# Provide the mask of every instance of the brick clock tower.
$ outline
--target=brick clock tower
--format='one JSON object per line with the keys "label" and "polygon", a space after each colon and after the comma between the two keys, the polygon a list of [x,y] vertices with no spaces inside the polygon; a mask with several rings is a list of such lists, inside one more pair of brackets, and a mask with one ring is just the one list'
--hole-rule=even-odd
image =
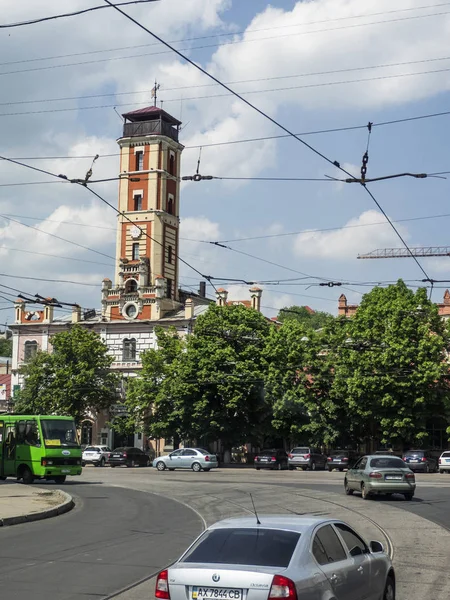
{"label": "brick clock tower", "polygon": [[180,160],[183,147],[178,141],[180,122],[159,107],[152,106],[124,114],[123,136],[117,140],[120,150],[119,216],[117,226],[115,284],[105,278],[102,287],[102,316],[108,320],[159,320],[166,313],[180,307],[178,300],[179,191]]}

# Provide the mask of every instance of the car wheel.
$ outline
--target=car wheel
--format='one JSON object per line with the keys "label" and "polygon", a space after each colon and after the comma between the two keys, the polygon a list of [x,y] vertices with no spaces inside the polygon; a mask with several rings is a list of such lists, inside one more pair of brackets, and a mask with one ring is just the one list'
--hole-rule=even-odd
{"label": "car wheel", "polygon": [[0,481],[4,481],[8,478],[6,476],[0,476]]}
{"label": "car wheel", "polygon": [[54,479],[55,483],[60,484],[64,483],[66,480],[66,476],[64,475],[62,476],[55,476]]}
{"label": "car wheel", "polygon": [[388,576],[387,580],[386,581],[385,588],[383,596],[383,600],[395,600],[395,585],[394,581],[391,576]]}
{"label": "car wheel", "polygon": [[328,467],[328,472],[332,472],[334,470],[330,467]]}
{"label": "car wheel", "polygon": [[104,457],[102,457],[99,464],[100,467],[104,467],[106,462]]}
{"label": "car wheel", "polygon": [[277,467],[276,467],[278,471],[282,470],[282,464],[280,463],[278,463]]}
{"label": "car wheel", "polygon": [[316,469],[316,463],[313,461],[310,466],[310,470],[313,471],[317,470]]}
{"label": "car wheel", "polygon": [[339,472],[343,472],[343,468],[339,468]]}
{"label": "car wheel", "polygon": [[425,468],[425,472],[427,473],[430,473],[430,468],[428,463],[427,463]]}
{"label": "car wheel", "polygon": [[[162,461],[158,461],[156,465],[157,470],[160,471],[164,471],[166,468],[166,466],[164,462]],[[169,469],[172,470],[174,469]]]}
{"label": "car wheel", "polygon": [[403,495],[405,496],[404,497],[406,501],[411,501],[413,498],[414,494],[412,493],[407,493]]}
{"label": "car wheel", "polygon": [[194,462],[191,467],[194,472],[200,472],[202,468],[199,462]]}
{"label": "car wheel", "polygon": [[128,469],[129,468],[133,468],[136,467],[136,461],[132,460],[127,464]]}
{"label": "car wheel", "polygon": [[82,467],[85,467],[86,465],[85,461],[84,463],[83,461],[81,464]]}
{"label": "car wheel", "polygon": [[292,466],[289,466],[288,469],[292,471],[296,468]]}
{"label": "car wheel", "polygon": [[347,480],[344,481],[344,486],[345,494],[348,495],[353,495],[353,489],[349,488]]}
{"label": "car wheel", "polygon": [[256,467],[256,470],[259,471],[260,469],[260,467]]}
{"label": "car wheel", "polygon": [[115,468],[116,465],[111,464],[110,466],[111,468]]}
{"label": "car wheel", "polygon": [[369,498],[369,493],[364,483],[362,483],[361,486],[361,494],[362,498],[366,500],[367,499]]}
{"label": "car wheel", "polygon": [[34,481],[34,477],[31,471],[28,467],[24,467],[21,472],[20,475],[24,484],[29,485],[33,483]]}

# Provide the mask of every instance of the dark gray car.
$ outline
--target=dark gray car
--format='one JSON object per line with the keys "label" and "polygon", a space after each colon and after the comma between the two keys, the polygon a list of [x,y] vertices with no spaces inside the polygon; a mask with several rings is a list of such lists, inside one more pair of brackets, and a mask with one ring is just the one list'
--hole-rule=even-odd
{"label": "dark gray car", "polygon": [[432,456],[430,452],[426,450],[410,450],[405,452],[403,456],[403,460],[410,469],[415,472],[422,472],[427,473],[434,472],[438,472],[439,469],[438,458]]}
{"label": "dark gray car", "polygon": [[209,527],[177,561],[159,573],[156,580],[155,598],[162,600],[395,600],[395,575],[390,558],[384,551],[382,544],[376,541],[368,543],[346,523],[334,519],[313,517],[260,515],[259,525],[255,517],[233,518],[221,521]]}
{"label": "dark gray car", "polygon": [[341,471],[352,467],[360,457],[357,453],[350,450],[338,450],[333,452],[328,456],[327,463],[327,467],[330,472],[334,469]]}
{"label": "dark gray car", "polygon": [[304,470],[308,469],[313,471],[317,469],[326,469],[327,458],[318,448],[303,446],[305,447],[296,447],[292,449],[288,455],[288,465],[290,470],[297,468],[301,468]]}

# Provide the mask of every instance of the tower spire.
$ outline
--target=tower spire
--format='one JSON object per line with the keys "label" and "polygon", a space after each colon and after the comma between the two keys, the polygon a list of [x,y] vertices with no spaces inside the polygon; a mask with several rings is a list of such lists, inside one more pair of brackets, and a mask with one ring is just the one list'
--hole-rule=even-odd
{"label": "tower spire", "polygon": [[156,79],[155,78],[155,83],[153,89],[152,87],[151,96],[154,100],[154,105],[156,108],[157,104],[157,93],[160,88],[160,84],[158,84]]}

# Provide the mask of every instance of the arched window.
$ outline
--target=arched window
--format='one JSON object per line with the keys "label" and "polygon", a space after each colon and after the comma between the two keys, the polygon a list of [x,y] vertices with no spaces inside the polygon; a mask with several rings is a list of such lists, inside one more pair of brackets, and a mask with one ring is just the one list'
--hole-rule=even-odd
{"label": "arched window", "polygon": [[175,155],[171,150],[169,160],[169,172],[171,175],[175,175]]}
{"label": "arched window", "polygon": [[136,360],[136,340],[133,338],[129,339],[124,339],[123,342],[123,361],[130,361]]}
{"label": "arched window", "polygon": [[26,341],[24,345],[24,361],[29,361],[33,359],[36,355],[37,354],[38,346],[37,341]]}
{"label": "arched window", "polygon": [[170,214],[174,214],[174,199],[171,197],[168,198],[167,207],[167,212]]}
{"label": "arched window", "polygon": [[84,445],[91,445],[92,443],[92,422],[88,421],[84,421],[81,425],[81,444]]}
{"label": "arched window", "polygon": [[136,280],[134,279],[128,279],[125,284],[125,293],[133,293],[137,292],[138,284]]}

